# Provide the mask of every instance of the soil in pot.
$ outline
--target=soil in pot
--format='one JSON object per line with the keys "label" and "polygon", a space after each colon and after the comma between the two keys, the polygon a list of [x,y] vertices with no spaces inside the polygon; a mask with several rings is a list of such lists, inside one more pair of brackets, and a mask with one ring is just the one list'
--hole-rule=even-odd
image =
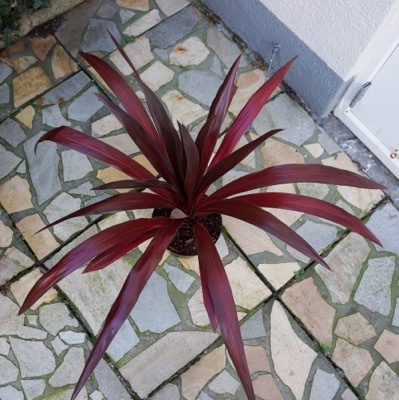
{"label": "soil in pot", "polygon": [[[192,256],[197,255],[197,248],[193,231],[190,222],[188,221],[181,226],[168,248],[171,252],[181,256]],[[212,213],[198,221],[203,225],[210,235],[215,244],[220,236],[222,228],[222,218],[220,214]],[[164,208],[160,209],[154,209],[152,216],[155,217],[161,216],[168,217],[172,214],[172,208]]]}

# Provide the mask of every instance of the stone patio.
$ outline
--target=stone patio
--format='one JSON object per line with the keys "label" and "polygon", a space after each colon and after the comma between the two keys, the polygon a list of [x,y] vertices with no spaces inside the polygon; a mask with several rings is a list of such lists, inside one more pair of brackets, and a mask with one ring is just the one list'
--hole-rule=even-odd
{"label": "stone patio", "polygon": [[[90,0],[67,13],[57,30],[42,37],[27,37],[2,52],[0,59],[0,400],[69,399],[100,327],[126,276],[144,249],[144,245],[104,270],[82,276],[78,270],[40,300],[24,315],[17,317],[18,309],[30,288],[46,269],[51,268],[68,250],[92,234],[122,221],[150,215],[151,210],[119,213],[105,218],[77,218],[35,235],[38,229],[67,214],[108,195],[92,191],[93,186],[123,178],[121,172],[64,147],[45,142],[34,152],[34,145],[44,132],[61,125],[72,126],[104,141],[151,168],[116,120],[93,93],[113,94],[79,55],[79,51],[92,52],[106,59],[131,81],[130,72],[106,33],[108,29],[120,40],[145,81],[163,101],[173,118],[187,125],[194,136],[199,132],[217,88],[239,52],[244,52],[237,81],[238,89],[224,126],[228,126],[251,95],[265,80],[264,66],[250,50],[236,43],[231,34],[199,5],[185,0]],[[233,289],[255,392],[259,400],[329,400],[338,399],[399,400],[399,212],[383,192],[315,184],[297,184],[263,189],[304,194],[329,201],[362,218],[383,243],[383,249],[331,222],[289,211],[271,211],[325,256],[333,271],[327,271],[278,240],[249,225],[230,218],[223,218],[225,229],[217,244]],[[172,400],[247,399],[218,333],[212,333],[203,304],[196,258],[178,258],[167,252],[142,293],[141,297],[78,399],[107,400],[137,399]],[[279,163],[318,163],[360,172],[350,158],[282,87],[276,91],[240,144],[244,144],[275,127],[286,128],[217,182],[212,190],[250,172]]]}

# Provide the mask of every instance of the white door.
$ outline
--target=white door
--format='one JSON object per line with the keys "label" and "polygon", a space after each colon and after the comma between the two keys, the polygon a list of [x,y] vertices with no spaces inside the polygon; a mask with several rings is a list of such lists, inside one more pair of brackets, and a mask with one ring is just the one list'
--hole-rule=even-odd
{"label": "white door", "polygon": [[399,179],[399,47],[397,40],[390,46],[389,52],[385,52],[385,58],[380,52],[378,61],[373,65],[366,66],[365,71],[358,76],[348,90],[342,101],[334,111],[335,114],[391,171]]}

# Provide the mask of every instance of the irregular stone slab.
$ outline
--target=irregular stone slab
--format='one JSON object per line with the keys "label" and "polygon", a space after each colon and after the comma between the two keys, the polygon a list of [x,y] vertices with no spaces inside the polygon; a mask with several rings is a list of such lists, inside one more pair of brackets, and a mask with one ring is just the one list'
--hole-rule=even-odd
{"label": "irregular stone slab", "polygon": [[340,318],[337,323],[334,333],[338,336],[342,338],[355,345],[358,345],[368,340],[376,335],[376,332],[373,326],[359,313],[354,314]]}
{"label": "irregular stone slab", "polygon": [[202,290],[200,287],[190,299],[187,304],[189,309],[192,321],[195,325],[200,326],[206,326],[210,325],[210,323],[208,315],[204,305],[203,298]]}
{"label": "irregular stone slab", "polygon": [[150,7],[149,6],[149,0],[116,0],[116,2],[120,7],[141,11],[149,11]]}
{"label": "irregular stone slab", "polygon": [[29,341],[10,337],[11,346],[19,365],[22,378],[29,377],[36,377],[49,374],[54,371],[56,366],[54,357],[51,351],[45,346],[43,342],[35,341]]}
{"label": "irregular stone slab", "polygon": [[32,67],[32,68],[16,76],[13,80],[13,99],[15,108],[19,107],[33,98],[51,88],[52,84],[49,78],[41,67]]}
{"label": "irregular stone slab", "polygon": [[1,387],[0,390],[0,398],[3,399],[23,400],[24,400],[24,396],[23,396],[22,392],[14,388],[13,386],[9,385],[10,386]]}
{"label": "irregular stone slab", "polygon": [[7,357],[9,353],[10,346],[6,340],[6,338],[0,338],[0,354],[5,356]]}
{"label": "irregular stone slab", "polygon": [[246,346],[244,347],[249,369],[251,375],[257,372],[272,372],[271,368],[270,363],[265,350],[263,346],[259,345],[260,346]]}
{"label": "irregular stone slab", "polygon": [[358,398],[348,387],[342,394],[341,396],[342,400],[357,400]]}
{"label": "irregular stone slab", "polygon": [[332,332],[336,310],[323,300],[319,292],[317,287],[313,282],[312,278],[308,278],[286,289],[283,295],[283,300],[294,313],[312,333],[319,342],[324,343],[330,343],[332,340]]}
{"label": "irregular stone slab", "polygon": [[[214,26],[211,26],[207,31],[207,42],[209,47],[214,50],[218,57],[223,62],[226,67],[230,68],[234,62],[241,53],[240,49],[230,40],[221,32]],[[242,58],[241,62],[241,66],[245,66],[246,62]]]}
{"label": "irregular stone slab", "polygon": [[369,352],[365,349],[356,347],[342,339],[338,338],[336,344],[332,358],[334,362],[336,362],[339,367],[342,368],[348,378],[355,387],[358,385],[370,370],[374,363]]}
{"label": "irregular stone slab", "polygon": [[314,143],[312,144],[304,145],[304,146],[314,158],[319,158],[324,152],[324,148],[318,143]]}
{"label": "irregular stone slab", "polygon": [[19,230],[33,251],[39,259],[44,257],[54,250],[59,246],[58,242],[54,239],[53,235],[47,230],[37,233],[41,229],[45,227],[45,225],[38,214],[26,217],[17,223],[16,225]]}
{"label": "irregular stone slab", "polygon": [[369,389],[366,398],[369,400],[377,400],[381,399],[388,400],[396,400],[399,392],[399,378],[395,372],[384,362],[381,362],[377,367],[373,373],[370,379],[369,384]]}
{"label": "irregular stone slab", "polygon": [[[124,48],[124,50],[135,67],[138,70],[146,65],[154,59],[151,49],[149,39],[146,37],[139,37],[132,43],[127,44]],[[110,55],[110,59],[112,62],[122,74],[126,76],[132,74],[132,70],[119,51],[115,51]]]}
{"label": "irregular stone slab", "polygon": [[[305,160],[302,154],[294,147],[282,142],[272,138],[266,141],[264,145],[261,149],[261,152],[264,162],[263,166],[266,168],[271,166],[280,165],[286,164],[288,159],[290,163],[300,164],[304,164]],[[265,133],[267,130],[259,133]]]}
{"label": "irregular stone slab", "polygon": [[132,11],[128,10],[121,10],[120,9],[119,14],[122,24],[124,24],[134,17],[137,14]]}
{"label": "irregular stone slab", "polygon": [[52,128],[58,127],[63,125],[68,126],[72,125],[71,124],[68,120],[66,120],[62,114],[58,105],[53,105],[53,106],[46,108],[42,110],[42,122],[50,127],[54,127]]}
{"label": "irregular stone slab", "polygon": [[156,273],[153,273],[148,281],[141,294],[133,310],[130,314],[140,331],[143,332],[148,331],[157,333],[161,333],[172,327],[180,322],[180,318],[168,294],[167,287],[167,281]]}
{"label": "irregular stone slab", "polygon": [[183,66],[194,65],[198,65],[204,61],[207,57],[209,55],[209,51],[203,43],[198,37],[191,37],[186,40],[176,45],[173,49],[169,57],[170,63],[173,64]]}
{"label": "irregular stone slab", "polygon": [[[27,326],[24,325],[25,315],[18,316],[19,308],[15,303],[5,296],[0,296],[0,315],[1,321],[7,321],[0,324],[0,336],[15,336],[26,339],[39,339],[43,340],[47,337],[47,333],[45,331]],[[6,345],[4,350],[10,346]],[[8,350],[7,354],[1,353],[8,356]]]}
{"label": "irregular stone slab", "polygon": [[224,370],[214,379],[212,381],[209,385],[209,388],[216,393],[223,394],[228,393],[234,396],[236,391],[240,385],[240,383],[235,379],[225,370]]}
{"label": "irregular stone slab", "polygon": [[49,380],[50,385],[54,387],[60,387],[64,386],[68,384],[75,384],[78,380],[84,365],[85,361],[84,356],[84,352],[83,348],[71,347],[68,351],[63,360],[62,364],[56,369],[54,373]]}
{"label": "irregular stone slab", "polygon": [[382,333],[380,337],[374,346],[374,347],[385,359],[389,364],[399,361],[399,335],[396,334],[390,331],[385,329]]}
{"label": "irregular stone slab", "polygon": [[61,189],[61,183],[58,174],[59,161],[60,161],[57,151],[57,146],[55,143],[47,142],[37,147],[36,154],[34,150],[35,145],[40,136],[44,133],[40,132],[39,134],[33,137],[24,143],[24,148],[27,159],[30,175],[36,194],[38,204],[40,205],[49,199]]}
{"label": "irregular stone slab", "polygon": [[166,262],[163,266],[163,267],[168,274],[169,279],[170,279],[173,284],[180,292],[185,293],[186,293],[191,286],[195,279],[194,277],[167,263]]}
{"label": "irregular stone slab", "polygon": [[58,336],[51,342],[53,348],[55,351],[57,355],[61,354],[64,350],[68,348],[68,346],[64,344]]}
{"label": "irregular stone slab", "polygon": [[157,61],[153,64],[140,75],[143,81],[149,86],[151,90],[156,91],[161,87],[173,80],[174,72],[159,61]]}
{"label": "irregular stone slab", "polygon": [[316,373],[313,379],[313,383],[310,395],[309,400],[321,400],[319,399],[327,400],[331,400],[335,399],[336,392],[339,388],[340,384],[339,380],[332,374],[330,374],[320,369],[317,369]]}
{"label": "irregular stone slab", "polygon": [[33,120],[35,116],[36,112],[34,108],[30,105],[21,110],[18,114],[15,115],[16,120],[17,119],[27,127],[31,129],[32,129],[33,125]]}
{"label": "irregular stone slab", "polygon": [[272,359],[276,373],[282,380],[292,391],[296,399],[302,399],[305,387],[313,362],[318,354],[313,350],[298,337],[294,331],[281,305],[277,302],[275,302],[272,309],[271,316],[271,331],[270,335]]}
{"label": "irregular stone slab", "polygon": [[2,205],[7,212],[11,214],[12,213],[21,211],[29,209],[33,207],[32,201],[32,197],[29,184],[26,180],[17,175],[12,178],[0,186],[0,200]]}
{"label": "irregular stone slab", "polygon": [[108,134],[114,131],[116,131],[122,128],[122,126],[113,114],[110,114],[92,123],[91,127],[93,136],[98,137],[100,137]]}
{"label": "irregular stone slab", "polygon": [[71,74],[77,71],[78,67],[76,63],[60,45],[58,45],[54,48],[51,60],[51,65],[53,74],[55,79],[59,79]]}
{"label": "irregular stone slab", "polygon": [[32,400],[42,395],[45,389],[46,385],[45,381],[41,379],[28,380],[24,379],[25,380],[21,380],[21,384],[25,393],[27,400]]}
{"label": "irregular stone slab", "polygon": [[0,81],[1,83],[4,82],[5,79],[12,74],[13,70],[6,64],[2,62],[1,64],[0,62]]}
{"label": "irregular stone slab", "polygon": [[296,102],[292,100],[285,94],[280,94],[264,107],[254,122],[253,126],[257,133],[261,134],[277,127],[285,127],[284,131],[278,134],[278,137],[288,142],[295,144],[299,146],[303,144],[313,135],[315,128],[315,123],[303,109]]}
{"label": "irregular stone slab", "polygon": [[140,342],[139,338],[129,322],[125,321],[122,325],[120,329],[115,336],[107,350],[107,354],[115,361],[118,361],[123,358],[125,354]]}
{"label": "irregular stone slab", "polygon": [[391,284],[393,275],[395,268],[395,257],[383,257],[369,260],[367,269],[364,273],[354,297],[354,299],[357,303],[362,305],[374,312],[378,312],[382,315],[388,316],[391,309]]}
{"label": "irregular stone slab", "polygon": [[10,88],[8,84],[6,83],[5,83],[0,86],[0,104],[8,104],[10,100]]}
{"label": "irregular stone slab", "polygon": [[180,400],[180,396],[179,389],[176,385],[171,384],[167,384],[167,385],[157,392],[151,397],[151,400],[162,400],[166,399],[171,400]]}
{"label": "irregular stone slab", "polygon": [[79,93],[90,81],[87,75],[83,72],[79,72],[72,76],[53,89],[38,100],[43,105],[60,104],[70,99]]}
{"label": "irregular stone slab", "polygon": [[156,0],[157,5],[166,16],[171,16],[185,7],[190,4],[187,0]]}
{"label": "irregular stone slab", "polygon": [[89,120],[95,113],[101,109],[103,105],[100,101],[94,94],[99,92],[96,87],[93,86],[88,89],[76,99],[68,106],[68,117],[75,120],[85,122]]}
{"label": "irregular stone slab", "polygon": [[54,336],[61,330],[65,327],[69,326],[72,327],[78,327],[79,325],[75,318],[70,317],[70,313],[68,309],[65,304],[61,303],[51,304],[42,306],[39,310],[39,320],[42,326],[50,333]]}
{"label": "irregular stone slab", "polygon": [[198,394],[205,385],[216,375],[224,369],[226,362],[226,358],[225,345],[219,347],[203,357],[181,375],[182,394],[186,400],[195,400]]}
{"label": "irregular stone slab", "polygon": [[[0,220],[0,247],[7,247],[11,244],[13,236],[13,231],[6,225]],[[1,191],[0,193],[1,195]]]}
{"label": "irregular stone slab", "polygon": [[337,303],[344,304],[348,302],[352,293],[353,288],[362,269],[363,263],[367,258],[370,251],[366,240],[357,234],[351,233],[338,244],[326,258],[326,262],[330,265],[331,271],[319,265],[315,267],[317,273],[323,281],[327,288],[331,296],[332,302]]}
{"label": "irregular stone slab", "polygon": [[[383,249],[397,254],[399,255],[399,242],[397,239],[397,227],[399,223],[399,212],[391,203],[387,203],[386,205],[381,208],[377,209],[371,216],[367,223],[367,227],[376,235],[383,245]],[[379,246],[376,247],[379,249]]]}
{"label": "irregular stone slab", "polygon": [[150,31],[147,35],[153,47],[165,49],[174,44],[179,40],[188,35],[194,28],[197,23],[201,18],[201,15],[197,9],[191,6],[184,9],[178,13],[170,17]]}
{"label": "irregular stone slab", "polygon": [[16,381],[18,376],[19,372],[18,368],[10,361],[4,357],[0,355],[0,371],[2,371],[1,375],[0,376],[0,385],[2,385],[7,384],[7,383]]}
{"label": "irregular stone slab", "polygon": [[395,326],[399,327],[399,297],[397,300],[395,309],[392,322],[392,325]]}
{"label": "irregular stone slab", "polygon": [[[342,196],[346,200],[351,204],[363,211],[368,211],[384,197],[384,193],[379,190],[361,189],[348,186],[337,186],[337,190]],[[322,160],[322,164],[347,170],[358,174],[360,172],[350,159],[345,153],[341,152],[336,156],[331,157],[327,159]]]}
{"label": "irregular stone slab", "polygon": [[201,332],[170,332],[163,337],[150,347],[141,353],[121,368],[120,370],[122,374],[129,382],[136,393],[141,397],[145,397],[158,386],[190,361],[199,353],[208,346],[216,339],[217,335],[213,333]]}
{"label": "irregular stone slab", "polygon": [[252,339],[261,337],[266,336],[266,333],[265,328],[263,322],[263,317],[262,312],[263,311],[259,310],[249,319],[242,325],[241,330],[242,338],[245,339]]}
{"label": "irregular stone slab", "polygon": [[7,151],[0,143],[0,157],[1,161],[0,166],[0,179],[1,179],[8,175],[22,160],[11,152]]}
{"label": "irregular stone slab", "polygon": [[171,90],[166,93],[162,96],[162,99],[166,105],[174,121],[179,121],[186,126],[200,118],[206,115],[207,113],[201,106],[192,102],[184,97],[179,91],[175,90]]}
{"label": "irregular stone slab", "polygon": [[263,400],[268,400],[269,398],[275,400],[284,400],[284,399],[273,378],[270,374],[264,374],[259,376],[252,381],[255,394],[257,396]]}
{"label": "irregular stone slab", "polygon": [[288,262],[290,263],[267,264],[260,264],[257,266],[258,270],[262,273],[273,286],[276,290],[280,288],[294,276],[295,272],[300,271],[300,266],[298,262]]}
{"label": "irregular stone slab", "polygon": [[[16,122],[12,119],[10,118],[0,125],[0,130],[1,138],[5,140],[14,147],[16,147],[26,138],[26,134],[25,133],[17,122]],[[1,87],[0,90],[1,92]]]}
{"label": "irregular stone slab", "polygon": [[272,294],[269,290],[255,274],[240,256],[225,267],[226,273],[231,286],[235,302],[237,306],[250,310]]}
{"label": "irregular stone slab", "polygon": [[222,81],[220,78],[207,71],[203,71],[191,70],[180,74],[178,79],[179,83],[179,88],[192,97],[196,99],[205,105],[210,106],[220,85],[221,85]]}
{"label": "irregular stone slab", "polygon": [[2,255],[0,259],[0,285],[7,283],[10,279],[25,269],[33,265],[33,260],[20,251],[16,247],[11,247],[6,250]]}
{"label": "irregular stone slab", "polygon": [[124,30],[123,34],[130,36],[138,36],[158,24],[161,20],[159,10],[154,9],[140,18],[134,22]]}
{"label": "irregular stone slab", "polygon": [[77,344],[84,343],[85,339],[85,334],[80,332],[68,331],[63,331],[65,332],[60,332],[59,336],[65,343],[72,344]]}
{"label": "irregular stone slab", "polygon": [[[69,389],[67,390],[63,390],[59,391],[52,395],[46,397],[46,400],[69,400],[72,396],[74,389]],[[86,389],[84,386],[83,388],[79,394],[76,398],[76,400],[89,400]]]}
{"label": "irregular stone slab", "polygon": [[107,53],[112,51],[116,48],[114,44],[109,36],[108,32],[109,30],[119,43],[121,38],[121,36],[118,29],[116,25],[113,21],[101,19],[91,18],[88,25],[86,32],[81,42],[81,49],[85,52],[102,51]]}
{"label": "irregular stone slab", "polygon": [[88,159],[85,155],[73,150],[67,150],[62,153],[63,173],[64,173],[63,177],[64,181],[69,181],[76,180],[80,179],[84,177],[93,170],[92,166]]}
{"label": "irregular stone slab", "polygon": [[49,35],[45,37],[29,37],[32,47],[32,49],[35,55],[39,60],[43,62],[46,58],[49,52],[53,46],[56,42],[56,38],[52,35]]}
{"label": "irregular stone slab", "polygon": [[[79,210],[81,206],[81,200],[73,197],[66,193],[62,193],[54,199],[43,211],[50,223],[72,212]],[[69,219],[58,225],[54,226],[53,230],[55,235],[62,240],[67,240],[70,236],[86,227],[88,221],[83,217]]]}

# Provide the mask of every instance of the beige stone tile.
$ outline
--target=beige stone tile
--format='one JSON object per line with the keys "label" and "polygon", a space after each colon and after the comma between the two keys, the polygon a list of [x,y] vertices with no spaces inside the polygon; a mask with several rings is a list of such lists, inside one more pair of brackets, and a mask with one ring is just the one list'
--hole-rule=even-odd
{"label": "beige stone tile", "polygon": [[355,345],[358,345],[362,343],[375,336],[376,334],[374,327],[359,313],[354,314],[350,315],[340,318],[337,323],[334,333],[338,336],[342,338]]}
{"label": "beige stone tile", "polygon": [[143,154],[140,154],[134,157],[135,162],[136,161],[144,167],[149,171],[155,176],[159,174],[158,173],[157,171]]}
{"label": "beige stone tile", "polygon": [[[346,200],[351,204],[363,211],[369,211],[375,204],[381,200],[384,196],[383,192],[379,190],[375,190],[363,189],[346,186],[338,186],[337,189],[342,196]],[[337,157],[331,157],[322,161],[323,165],[331,166],[354,172],[359,174],[359,171],[349,158],[345,153],[339,153]]]}
{"label": "beige stone tile", "polygon": [[49,52],[56,42],[56,39],[54,35],[49,35],[45,37],[30,37],[29,40],[31,41],[32,49],[37,58],[41,61],[45,60]]}
{"label": "beige stone tile", "polygon": [[217,338],[217,334],[206,332],[170,332],[151,346],[130,361],[120,369],[123,376],[128,380],[132,387],[141,397],[145,397],[159,385],[171,376],[190,361],[213,342]]}
{"label": "beige stone tile", "polygon": [[139,11],[149,11],[149,0],[116,0],[116,2],[120,7]]}
{"label": "beige stone tile", "polygon": [[179,11],[185,7],[190,4],[189,1],[185,0],[156,0],[156,2],[158,6],[165,15],[168,16],[172,15]]}
{"label": "beige stone tile", "polygon": [[58,45],[54,48],[51,60],[52,71],[56,79],[64,77],[73,73],[77,71],[78,67],[76,63],[60,45]]}
{"label": "beige stone tile", "polygon": [[385,362],[381,362],[375,370],[372,375],[369,382],[369,389],[366,398],[369,400],[396,400],[398,396],[399,390],[399,377]]}
{"label": "beige stone tile", "polygon": [[93,136],[98,137],[100,137],[108,134],[114,131],[118,130],[122,128],[122,126],[118,120],[113,114],[110,114],[92,123],[91,127]]}
{"label": "beige stone tile", "polygon": [[330,343],[332,340],[332,330],[336,311],[334,308],[324,301],[319,292],[317,287],[313,282],[312,278],[308,278],[286,289],[283,295],[283,300],[288,306],[312,333],[319,342],[324,343]]}
{"label": "beige stone tile", "polygon": [[190,65],[198,65],[204,61],[207,57],[209,55],[209,51],[204,44],[199,38],[194,36],[176,45],[173,49],[169,57],[171,64],[179,65],[184,67]]}
{"label": "beige stone tile", "polygon": [[139,149],[135,143],[130,137],[128,134],[124,133],[121,134],[99,139],[101,140],[101,141],[110,145],[114,147],[122,152],[127,155],[131,155],[135,153],[139,152]]}
{"label": "beige stone tile", "polygon": [[38,215],[35,214],[24,218],[16,224],[17,227],[36,255],[39,259],[43,258],[58,247],[59,245],[48,229],[36,234],[40,229],[44,227],[45,225]]}
{"label": "beige stone tile", "polygon": [[125,29],[123,33],[129,36],[138,36],[151,28],[157,24],[161,21],[159,10],[154,9],[140,18]]}
{"label": "beige stone tile", "polygon": [[207,113],[201,106],[190,101],[183,96],[179,91],[175,90],[171,90],[166,93],[162,96],[162,99],[166,105],[174,121],[178,120],[186,126],[200,118],[206,115]]}
{"label": "beige stone tile", "polygon": [[[98,171],[97,174],[97,178],[101,180],[102,182],[107,183],[108,183],[121,180],[127,180],[131,179],[130,177],[121,171],[118,170],[112,167],[108,167],[106,168]],[[117,191],[121,193],[125,193],[130,191],[130,189],[118,189]]]}
{"label": "beige stone tile", "polygon": [[321,156],[324,152],[324,148],[318,143],[313,143],[315,144],[304,145],[304,146],[314,158],[317,158]]}
{"label": "beige stone tile", "polygon": [[385,359],[389,363],[399,362],[399,335],[396,334],[390,331],[385,329],[382,333],[380,337],[374,346],[374,347]]}
{"label": "beige stone tile", "polygon": [[265,372],[263,371],[271,372],[271,368],[270,363],[265,350],[263,346],[245,346],[245,352],[248,363],[249,371],[251,375],[257,372]]}
{"label": "beige stone tile", "polygon": [[295,148],[285,143],[284,143],[272,138],[265,142],[265,145],[261,148],[261,152],[263,157],[264,163],[265,168],[276,165],[281,165],[289,163],[292,164],[302,164],[305,162],[302,154]]}
{"label": "beige stone tile", "polygon": [[32,106],[28,106],[15,115],[16,120],[17,119],[27,127],[31,129],[33,125],[33,121],[35,114],[35,110]]}
{"label": "beige stone tile", "polygon": [[275,289],[279,289],[281,287],[293,277],[295,273],[300,270],[300,265],[296,262],[290,262],[286,263],[267,264],[265,263],[257,265],[258,269],[273,286]]}
{"label": "beige stone tile", "polygon": [[156,91],[161,87],[172,80],[174,76],[174,72],[159,61],[157,61],[143,72],[140,75],[143,81],[149,86],[151,90]]}
{"label": "beige stone tile", "polygon": [[31,194],[29,184],[27,181],[19,176],[15,176],[0,186],[0,201],[2,205],[8,213],[12,213],[21,211],[26,210],[33,207]]}
{"label": "beige stone tile", "polygon": [[253,382],[253,386],[256,397],[257,396],[263,400],[285,400],[278,388],[273,378],[270,374],[264,374],[258,376]]}
{"label": "beige stone tile", "polygon": [[225,366],[226,360],[225,346],[221,346],[211,352],[203,357],[186,371],[181,376],[182,394],[186,400],[195,400],[201,390],[213,377],[221,372]]}
{"label": "beige stone tile", "polygon": [[14,106],[18,107],[40,94],[49,89],[52,85],[51,81],[42,68],[38,67],[34,67],[19,75],[13,79]]}
{"label": "beige stone tile", "polygon": [[[147,64],[154,59],[151,49],[149,39],[145,37],[138,38],[132,43],[127,44],[124,48],[124,50],[130,59],[137,70],[143,67]],[[110,55],[110,59],[112,62],[122,74],[126,76],[131,74],[132,72],[130,67],[118,50],[117,50]]]}
{"label": "beige stone tile", "polygon": [[341,368],[342,368],[345,374],[352,384],[356,387],[371,369],[374,363],[369,352],[365,349],[356,347],[342,339],[338,339],[334,351],[332,358],[335,363]]}
{"label": "beige stone tile", "polygon": [[[24,276],[16,282],[11,285],[10,289],[15,298],[17,302],[21,307],[27,295],[38,279],[43,275],[38,268],[36,269]],[[50,302],[56,298],[57,294],[56,290],[52,288],[43,295],[37,302],[32,305],[31,309],[36,310],[41,304]]]}
{"label": "beige stone tile", "polygon": [[272,360],[275,371],[280,378],[292,391],[296,399],[302,399],[306,384],[309,378],[309,374],[314,361],[318,354],[313,350],[298,337],[292,327],[281,305],[277,302],[275,302],[272,309],[271,316],[271,331],[270,335]]}
{"label": "beige stone tile", "polygon": [[13,231],[0,220],[0,247],[7,247],[11,244],[13,236]]}

